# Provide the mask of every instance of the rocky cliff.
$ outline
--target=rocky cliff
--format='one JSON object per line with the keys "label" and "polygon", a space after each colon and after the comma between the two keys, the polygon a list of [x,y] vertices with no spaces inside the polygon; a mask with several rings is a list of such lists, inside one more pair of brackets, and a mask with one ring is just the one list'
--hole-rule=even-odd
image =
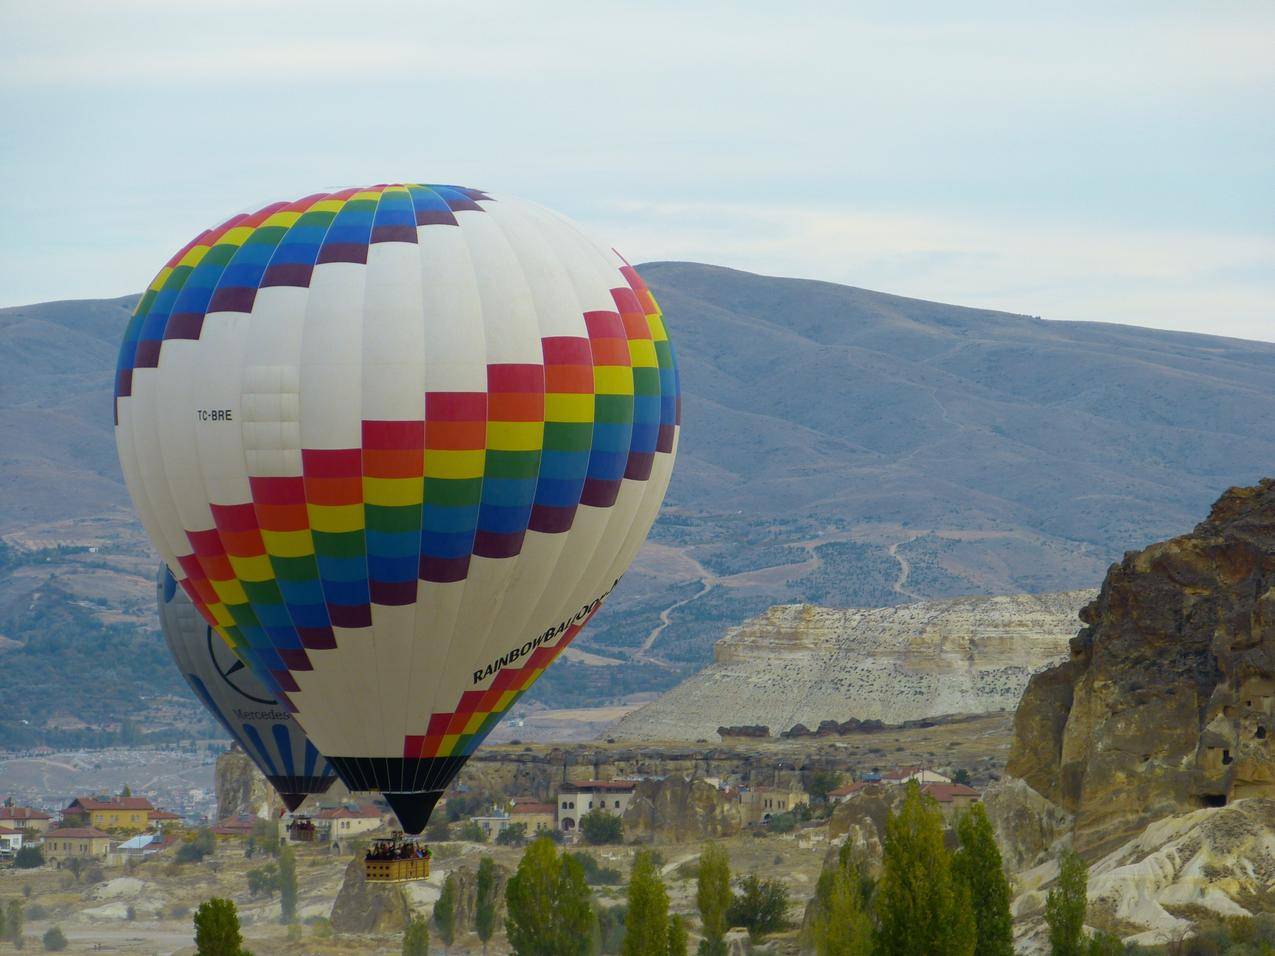
{"label": "rocky cliff", "polygon": [[872,719],[895,723],[945,714],[1013,708],[1033,671],[1066,657],[1080,608],[1094,596],[1092,590],[1051,594],[962,598],[872,609],[838,609],[806,605],[778,605],[727,633],[715,646],[715,662],[655,701],[619,720],[610,733],[623,739],[716,740],[719,726],[764,725],[777,734],[799,724],[817,728],[823,720]]}
{"label": "rocky cliff", "polygon": [[1072,835],[1075,847],[1090,858],[1121,844],[1158,818],[1251,797],[1275,798],[1275,481],[1266,480],[1256,487],[1231,489],[1216,502],[1209,517],[1190,533],[1129,554],[1109,571],[1098,598],[1081,611],[1085,626],[1071,642],[1069,660],[1032,678],[1018,709],[1007,773],[1074,817]]}
{"label": "rocky cliff", "polygon": [[217,819],[221,820],[231,816],[246,815],[258,816],[263,819],[273,819],[282,810],[282,804],[277,794],[259,771],[242,751],[235,748],[221,754],[217,759],[214,772],[214,784],[217,806]]}
{"label": "rocky cliff", "polygon": [[639,781],[623,818],[625,837],[666,842],[688,842],[727,837],[738,833],[742,826],[740,806],[704,779],[672,776],[662,779],[651,779]]}

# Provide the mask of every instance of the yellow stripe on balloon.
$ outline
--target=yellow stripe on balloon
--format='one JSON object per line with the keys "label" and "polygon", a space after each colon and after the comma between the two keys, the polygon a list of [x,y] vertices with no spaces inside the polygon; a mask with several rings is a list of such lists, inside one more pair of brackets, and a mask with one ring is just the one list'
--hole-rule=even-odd
{"label": "yellow stripe on balloon", "polygon": [[261,534],[268,554],[275,557],[300,557],[315,553],[310,531],[305,529],[290,531],[271,531],[262,529]]}
{"label": "yellow stripe on balloon", "polygon": [[424,471],[426,478],[467,479],[483,477],[485,468],[485,450],[460,450],[426,449],[424,457]]}
{"label": "yellow stripe on balloon", "polygon": [[593,394],[561,393],[547,393],[545,397],[545,419],[552,422],[577,423],[590,422],[594,420],[595,401]]}
{"label": "yellow stripe on balloon", "polygon": [[531,451],[540,450],[543,445],[543,422],[487,422],[487,446],[488,450],[511,451]]}
{"label": "yellow stripe on balloon", "polygon": [[258,555],[253,557],[230,556],[229,560],[237,578],[242,581],[259,582],[273,579],[275,575],[267,555]]}
{"label": "yellow stripe on balloon", "polygon": [[188,250],[177,266],[196,266],[208,252],[209,247],[201,244],[195,246]]}
{"label": "yellow stripe on balloon", "polygon": [[237,578],[224,581],[213,580],[210,582],[224,605],[240,605],[249,603],[245,593]]}
{"label": "yellow stripe on balloon", "polygon": [[646,316],[649,328],[651,332],[653,340],[658,341],[668,341],[668,336],[661,315],[657,312]]}
{"label": "yellow stripe on balloon", "polygon": [[653,341],[648,339],[633,339],[628,342],[631,359],[631,364],[635,367],[654,367],[659,365]]}
{"label": "yellow stripe on balloon", "polygon": [[365,504],[389,507],[395,507],[421,504],[423,500],[423,481],[419,478],[379,478],[363,476],[363,493]]}
{"label": "yellow stripe on balloon", "polygon": [[295,224],[301,215],[300,211],[280,211],[273,214],[262,223],[262,228],[276,226],[281,226],[287,228]]}
{"label": "yellow stripe on balloon", "polygon": [[239,246],[243,244],[254,231],[254,227],[242,226],[237,226],[226,231],[217,241],[217,245],[228,245]]}
{"label": "yellow stripe on balloon", "polygon": [[355,504],[331,506],[308,504],[307,509],[310,527],[314,531],[332,533],[341,533],[359,530],[364,527],[364,514],[362,504]]}
{"label": "yellow stripe on balloon", "polygon": [[626,395],[633,394],[633,385],[632,370],[625,366],[594,366],[595,392],[599,394],[611,394]]}

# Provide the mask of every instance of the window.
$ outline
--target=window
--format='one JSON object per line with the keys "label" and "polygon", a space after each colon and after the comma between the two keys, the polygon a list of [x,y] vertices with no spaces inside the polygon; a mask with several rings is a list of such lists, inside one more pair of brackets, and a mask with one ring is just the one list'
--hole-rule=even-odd
{"label": "window", "polygon": [[618,809],[620,806],[620,802],[621,801],[617,800],[614,803],[614,807]]}

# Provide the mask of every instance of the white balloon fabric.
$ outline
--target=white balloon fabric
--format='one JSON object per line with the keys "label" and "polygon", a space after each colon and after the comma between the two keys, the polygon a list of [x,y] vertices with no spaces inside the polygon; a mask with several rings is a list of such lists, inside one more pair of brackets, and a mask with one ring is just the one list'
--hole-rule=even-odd
{"label": "white balloon fabric", "polygon": [[235,218],[200,235],[169,260],[140,301],[120,349],[115,402],[117,444],[126,483],[151,539],[201,613],[299,722],[351,790],[383,790],[407,831],[419,833],[440,793],[491,728],[594,614],[634,557],[658,512],[671,474],[680,428],[678,373],[660,310],[636,270],[562,217],[535,205],[460,187],[394,184],[305,197]]}
{"label": "white balloon fabric", "polygon": [[326,793],[336,778],[332,770],[289,713],[285,711],[205,621],[164,564],[160,564],[157,580],[157,600],[162,631],[169,650],[184,679],[204,706],[259,769],[290,810],[296,810],[308,795]]}

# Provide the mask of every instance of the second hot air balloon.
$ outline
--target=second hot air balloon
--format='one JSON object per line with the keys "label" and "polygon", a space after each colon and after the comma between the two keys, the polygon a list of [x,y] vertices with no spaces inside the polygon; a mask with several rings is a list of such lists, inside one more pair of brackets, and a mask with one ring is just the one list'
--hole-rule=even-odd
{"label": "second hot air balloon", "polygon": [[202,614],[292,713],[351,790],[382,790],[408,832],[420,832],[441,792],[492,727],[596,612],[636,553],[657,514],[671,474],[680,426],[678,374],[660,310],[640,277],[624,260],[560,216],[535,205],[460,187],[395,184],[312,195],[237,216],[199,235],[169,260],[143,296],[127,328],[119,357],[115,404],[117,445],[129,491],[156,546]]}
{"label": "second hot air balloon", "polygon": [[161,627],[168,649],[184,679],[205,707],[268,780],[289,810],[296,810],[308,795],[327,793],[335,779],[334,772],[293,719],[270,695],[248,668],[231,651],[220,636],[215,635],[165,565],[160,565],[156,587]]}

